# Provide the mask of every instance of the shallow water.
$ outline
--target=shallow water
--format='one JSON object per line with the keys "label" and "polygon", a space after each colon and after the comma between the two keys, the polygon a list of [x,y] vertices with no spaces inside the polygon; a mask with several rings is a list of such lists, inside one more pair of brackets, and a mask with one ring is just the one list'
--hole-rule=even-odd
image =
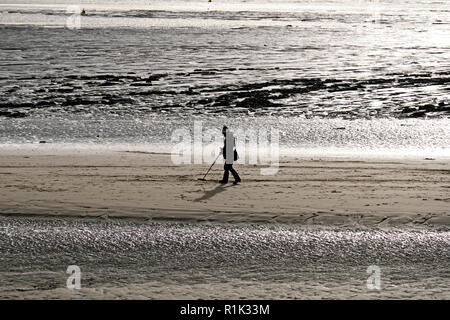
{"label": "shallow water", "polygon": [[379,148],[394,153],[434,156],[449,152],[448,145],[450,46],[450,6],[448,1],[415,0],[407,1],[246,1],[151,1],[80,1],[80,6],[86,8],[88,15],[81,18],[81,29],[71,30],[66,27],[69,1],[38,0],[31,5],[26,1],[10,0],[0,4],[0,69],[0,145],[20,144],[39,141],[80,144],[168,144],[174,130],[184,128],[194,120],[202,120],[205,126],[220,128],[224,123],[232,127],[257,129],[268,125],[280,130],[282,143],[286,149],[313,149],[331,153],[377,153]]}
{"label": "shallow water", "polygon": [[[198,138],[203,144],[204,150],[191,149],[193,153],[202,152],[207,157],[206,146],[216,146],[215,150],[224,143],[221,130],[223,123],[231,124],[237,137],[237,147],[242,157],[251,152],[274,152],[276,146],[280,155],[292,156],[313,157],[318,156],[376,158],[410,158],[421,159],[433,157],[441,160],[450,158],[450,150],[448,142],[450,138],[450,119],[425,120],[421,119],[376,119],[372,120],[314,119],[268,117],[247,118],[207,117],[188,119],[172,119],[168,121],[163,115],[145,119],[123,120],[93,120],[89,121],[76,119],[11,119],[0,125],[0,148],[5,151],[26,151],[41,152],[80,151],[84,152],[137,150],[155,152],[172,152],[175,145],[179,143],[180,137],[174,134],[182,129],[185,148],[192,148],[190,144]],[[270,138],[272,131],[277,132],[278,144],[269,144],[254,140],[256,135],[263,132]],[[194,135],[194,127],[202,132],[202,136]],[[45,144],[35,144],[39,141],[45,141]],[[213,161],[214,157],[206,162]]]}
{"label": "shallow water", "polygon": [[211,4],[183,1],[151,4],[122,1],[108,6],[90,3],[89,16],[82,17],[80,30],[65,29],[67,14],[65,5],[31,6],[0,6],[0,21],[2,37],[0,55],[2,94],[6,97],[1,106],[3,116],[18,117],[34,115],[54,116],[78,113],[99,117],[110,115],[125,117],[141,117],[147,114],[166,113],[182,116],[191,115],[219,114],[306,116],[354,118],[448,116],[450,10],[447,2],[418,1],[400,2],[396,5],[361,1],[328,2],[316,1],[309,3],[280,1],[225,4],[221,2]]}
{"label": "shallow water", "polygon": [[[7,296],[9,292],[63,288],[68,275],[64,273],[69,265],[78,265],[83,273],[83,288],[117,287],[157,282],[164,293],[164,287],[226,284],[231,283],[235,285],[262,284],[276,288],[288,285],[304,285],[328,292],[328,296],[342,297],[367,293],[366,283],[368,276],[366,269],[372,265],[380,266],[382,274],[382,291],[392,297],[404,296],[405,286],[409,288],[409,298],[428,295],[439,298],[448,297],[450,286],[448,270],[450,266],[449,232],[430,229],[367,229],[321,228],[281,225],[198,225],[171,223],[137,222],[122,220],[101,220],[58,218],[34,218],[0,217],[0,287],[2,296]],[[287,296],[296,295],[292,292],[283,292]],[[266,292],[266,298],[270,298],[270,292]]]}

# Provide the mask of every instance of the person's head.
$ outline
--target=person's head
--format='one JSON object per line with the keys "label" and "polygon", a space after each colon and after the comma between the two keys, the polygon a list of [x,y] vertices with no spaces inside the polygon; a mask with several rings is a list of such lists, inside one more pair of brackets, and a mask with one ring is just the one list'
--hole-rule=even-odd
{"label": "person's head", "polygon": [[225,137],[226,135],[226,131],[227,133],[228,128],[225,124],[222,129],[222,133]]}

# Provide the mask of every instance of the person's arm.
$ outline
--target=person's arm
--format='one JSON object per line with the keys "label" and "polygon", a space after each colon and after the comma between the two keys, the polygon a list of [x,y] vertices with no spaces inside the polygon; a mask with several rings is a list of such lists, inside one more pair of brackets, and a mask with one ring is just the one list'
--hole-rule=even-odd
{"label": "person's arm", "polygon": [[226,159],[226,141],[225,139],[224,145],[221,149],[222,154],[224,159]]}

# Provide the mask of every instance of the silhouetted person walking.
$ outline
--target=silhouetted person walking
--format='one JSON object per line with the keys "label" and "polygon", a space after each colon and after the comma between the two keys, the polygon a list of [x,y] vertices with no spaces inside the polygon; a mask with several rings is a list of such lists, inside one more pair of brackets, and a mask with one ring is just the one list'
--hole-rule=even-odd
{"label": "silhouetted person walking", "polygon": [[232,132],[228,128],[227,126],[223,126],[222,133],[225,138],[224,142],[224,146],[222,149],[222,153],[225,160],[224,168],[224,172],[223,179],[218,182],[224,184],[228,183],[229,172],[231,172],[235,180],[233,184],[238,184],[241,180],[238,174],[233,167],[233,162],[238,159],[237,152],[235,149],[235,138]]}

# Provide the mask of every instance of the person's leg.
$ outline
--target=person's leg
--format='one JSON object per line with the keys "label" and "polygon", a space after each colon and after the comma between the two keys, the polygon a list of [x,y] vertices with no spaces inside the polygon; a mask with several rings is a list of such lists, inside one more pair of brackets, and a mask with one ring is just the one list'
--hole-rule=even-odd
{"label": "person's leg", "polygon": [[241,180],[237,172],[232,166],[231,164],[230,166],[230,170],[233,176],[235,181],[238,182],[242,181]]}
{"label": "person's leg", "polygon": [[229,178],[229,166],[230,165],[226,164],[224,166],[224,172],[223,179],[219,182],[223,183],[227,183]]}

